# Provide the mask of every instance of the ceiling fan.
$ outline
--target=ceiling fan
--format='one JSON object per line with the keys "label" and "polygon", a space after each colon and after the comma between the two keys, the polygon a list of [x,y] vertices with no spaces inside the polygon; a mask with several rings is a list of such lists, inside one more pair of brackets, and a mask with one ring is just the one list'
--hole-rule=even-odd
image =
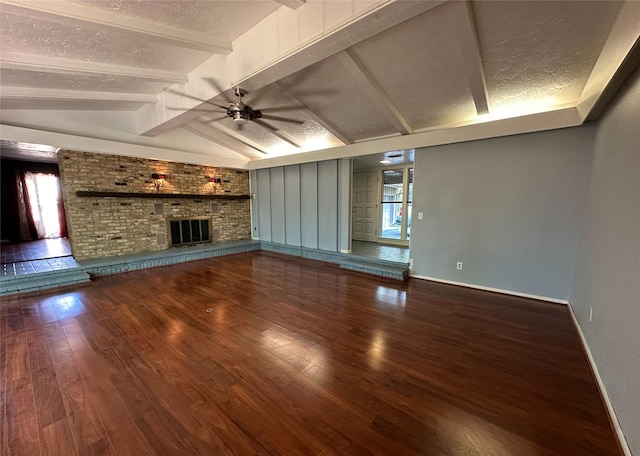
{"label": "ceiling fan", "polygon": [[[300,106],[287,106],[270,108],[256,109],[249,105],[244,103],[243,99],[248,93],[246,90],[239,87],[234,87],[233,92],[235,99],[230,98],[223,90],[218,87],[214,79],[210,78],[206,78],[210,85],[224,96],[227,102],[225,105],[220,104],[170,89],[166,91],[211,105],[218,109],[204,109],[196,108],[193,110],[216,113],[222,110],[225,114],[207,121],[211,123],[230,118],[238,130],[243,130],[248,123],[253,123],[265,129],[283,139],[281,135],[277,133],[279,129],[264,120],[270,120],[287,123],[301,125],[304,121],[284,117],[276,116],[270,113],[296,110],[300,110]],[[260,95],[253,100],[252,105],[258,102]],[[168,108],[174,110],[185,110],[177,108]]]}

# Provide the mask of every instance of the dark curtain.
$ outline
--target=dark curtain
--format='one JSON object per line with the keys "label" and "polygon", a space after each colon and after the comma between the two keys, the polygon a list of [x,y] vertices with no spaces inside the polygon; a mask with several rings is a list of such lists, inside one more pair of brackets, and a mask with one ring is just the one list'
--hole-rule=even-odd
{"label": "dark curtain", "polygon": [[30,241],[39,239],[36,227],[32,215],[28,189],[25,178],[25,171],[15,170],[15,192],[17,199],[18,217],[19,237],[19,241]]}
{"label": "dark curtain", "polygon": [[[38,239],[37,233],[30,208],[28,191],[24,177],[27,172],[53,174],[59,178],[58,164],[27,162],[15,160],[1,159],[1,172],[2,208],[0,222],[1,238],[13,243]],[[60,236],[68,237],[64,207],[62,199],[62,192],[60,191],[61,198],[58,203],[58,210],[60,225]],[[61,187],[59,179],[57,184]]]}
{"label": "dark curtain", "polygon": [[58,200],[58,213],[60,225],[60,236],[63,237],[68,238],[68,232],[66,220],[66,215],[64,205],[62,187],[60,179],[58,175],[58,185],[60,198]]}

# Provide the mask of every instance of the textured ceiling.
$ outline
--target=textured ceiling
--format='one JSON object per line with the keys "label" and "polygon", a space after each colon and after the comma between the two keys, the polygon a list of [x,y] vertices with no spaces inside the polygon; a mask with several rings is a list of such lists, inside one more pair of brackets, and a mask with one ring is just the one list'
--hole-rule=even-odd
{"label": "textured ceiling", "polygon": [[283,84],[298,98],[306,105],[311,106],[321,112],[342,130],[347,131],[348,137],[354,141],[397,133],[378,111],[375,105],[359,87],[358,82],[351,77],[346,69],[342,67],[335,57],[331,57],[283,80]]}
{"label": "textured ceiling", "polygon": [[[391,99],[394,105],[399,108],[410,127],[415,130],[454,123],[474,118],[476,114],[456,36],[450,16],[450,5],[445,4],[354,46],[353,51],[365,67],[373,74],[383,90]],[[407,61],[411,61],[411,71],[407,71]]]}
{"label": "textured ceiling", "polygon": [[[129,144],[154,147],[182,161],[204,160],[211,164],[234,157],[238,167],[248,166],[246,161],[346,146],[344,154],[362,155],[368,149],[358,144],[370,144],[380,157],[387,139],[398,138],[387,150],[413,150],[417,143],[410,138],[424,133],[424,145],[469,139],[458,135],[459,126],[477,125],[477,138],[579,124],[578,106],[587,98],[597,98],[623,60],[623,52],[640,34],[640,1],[496,1],[290,0],[227,1],[63,0],[0,0],[0,121],[7,126],[45,132],[65,133],[56,140],[116,152]],[[235,101],[231,87],[239,84],[251,91],[242,101],[265,114],[261,125],[251,122],[242,129],[224,114],[229,103]],[[491,123],[528,114],[549,115],[570,108],[573,121],[559,115],[537,125],[522,123],[516,129]],[[85,139],[112,140],[111,146]],[[139,151],[155,156],[152,148]]]}
{"label": "textured ceiling", "polygon": [[[23,16],[15,14],[2,14],[0,18],[2,22],[2,40],[0,50],[4,53],[9,52],[42,55],[77,60],[140,67],[158,67],[166,64],[161,43],[156,42],[151,36],[144,37],[132,32],[107,29],[91,24],[82,26],[69,22],[62,22],[44,17]],[[172,63],[172,67],[178,66]]]}
{"label": "textured ceiling", "polygon": [[275,2],[262,0],[204,1],[188,1],[138,0],[134,1],[126,0],[71,0],[71,3],[83,4],[88,6],[134,18],[152,21],[166,27],[189,30],[232,40],[256,24],[266,16],[276,10],[280,5]]}
{"label": "textured ceiling", "polygon": [[502,104],[511,104],[528,100],[547,99],[564,103],[575,102],[579,97],[622,5],[621,2],[561,2],[479,2],[474,5],[474,14],[477,27],[484,32],[478,34],[491,107],[498,107]]}

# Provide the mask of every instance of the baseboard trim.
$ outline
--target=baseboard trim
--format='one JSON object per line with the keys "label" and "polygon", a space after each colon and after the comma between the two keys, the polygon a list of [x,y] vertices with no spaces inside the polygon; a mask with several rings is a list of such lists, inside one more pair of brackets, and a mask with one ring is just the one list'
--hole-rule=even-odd
{"label": "baseboard trim", "polygon": [[569,301],[554,298],[517,292],[509,290],[495,288],[460,282],[441,279],[426,276],[414,275],[410,277],[425,280],[446,284],[460,286],[486,291],[509,295],[544,301],[554,303],[568,305]]}
{"label": "baseboard trim", "polygon": [[623,451],[625,456],[633,456],[627,442],[620,424],[601,377],[594,359],[587,344],[586,339],[577,320],[572,307],[570,303],[568,303],[569,312],[575,328],[578,334],[584,351],[586,355],[592,372],[597,383],[600,394],[603,399],[611,423],[613,427],[620,446]]}

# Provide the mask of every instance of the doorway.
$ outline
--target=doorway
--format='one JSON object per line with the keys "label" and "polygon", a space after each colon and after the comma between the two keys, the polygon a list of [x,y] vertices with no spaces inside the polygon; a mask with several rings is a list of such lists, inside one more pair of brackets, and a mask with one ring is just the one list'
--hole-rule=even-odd
{"label": "doorway", "polygon": [[377,215],[378,171],[368,171],[353,173],[352,239],[356,241],[360,241],[377,242]]}
{"label": "doorway", "polygon": [[413,177],[413,168],[408,166],[381,171],[381,186],[380,205],[381,209],[380,226],[381,240],[402,243],[406,243],[410,240],[412,205]]}
{"label": "doorway", "polygon": [[3,244],[10,244],[54,238],[67,237],[66,219],[57,164],[30,162],[16,160],[2,159],[2,217],[0,231]]}
{"label": "doorway", "polygon": [[413,188],[414,149],[389,151],[385,153],[358,157],[353,159],[353,171],[351,185],[352,206],[351,223],[351,250],[354,255],[387,260],[407,262],[409,253],[408,249],[411,231],[411,220]]}

